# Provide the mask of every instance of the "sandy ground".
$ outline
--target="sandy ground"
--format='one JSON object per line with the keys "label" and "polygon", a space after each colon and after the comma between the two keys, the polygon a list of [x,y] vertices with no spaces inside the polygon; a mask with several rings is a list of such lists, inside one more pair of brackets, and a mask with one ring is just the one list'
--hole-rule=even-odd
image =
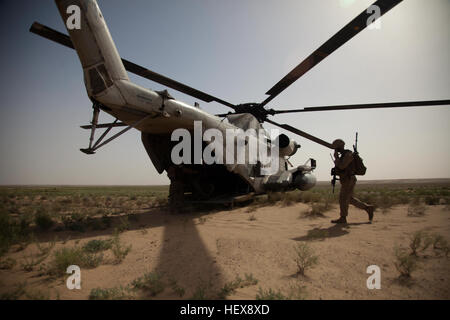
{"label": "sandy ground", "polygon": [[[254,299],[260,288],[278,290],[287,295],[292,286],[303,286],[307,299],[450,299],[450,258],[444,256],[436,257],[431,249],[420,255],[419,262],[420,268],[412,273],[412,279],[408,284],[398,281],[399,274],[395,267],[394,246],[408,246],[410,235],[419,229],[443,235],[450,242],[450,211],[442,206],[429,206],[424,217],[407,217],[407,206],[396,207],[384,214],[375,211],[374,223],[368,224],[366,213],[355,208],[350,209],[348,225],[332,225],[329,220],[338,216],[338,209],[327,212],[325,217],[312,219],[300,218],[300,213],[309,207],[300,203],[285,207],[278,205],[263,207],[249,213],[246,207],[206,214],[173,215],[157,210],[140,215],[138,221],[131,224],[131,229],[120,234],[123,244],[132,244],[132,250],[121,264],[105,263],[94,269],[81,269],[82,290],[68,290],[65,285],[65,278],[53,279],[39,275],[38,271],[26,272],[21,269],[20,263],[24,258],[36,253],[36,247],[32,244],[23,251],[7,254],[19,263],[11,270],[0,270],[0,292],[11,291],[17,283],[27,282],[26,290],[38,290],[48,293],[52,299],[57,296],[61,299],[87,299],[91,289],[124,286],[147,272],[156,270],[163,274],[166,281],[174,280],[187,291],[182,298],[189,298],[199,286],[206,286],[209,292],[218,292],[226,283],[250,273],[259,281],[256,285],[238,289],[228,299]],[[318,265],[307,271],[305,277],[297,275],[294,245],[305,240],[319,257]],[[82,245],[90,240],[110,237],[112,229],[97,233],[73,233],[65,244],[59,240],[54,249],[64,246]],[[381,270],[381,290],[369,290],[366,286],[367,275],[366,268],[370,265],[378,265]],[[179,299],[168,286],[156,299]],[[321,240],[311,240],[306,236],[314,228],[327,236]],[[56,235],[61,239],[69,235],[62,232],[46,235],[48,239]],[[48,263],[52,255],[43,264]]]}

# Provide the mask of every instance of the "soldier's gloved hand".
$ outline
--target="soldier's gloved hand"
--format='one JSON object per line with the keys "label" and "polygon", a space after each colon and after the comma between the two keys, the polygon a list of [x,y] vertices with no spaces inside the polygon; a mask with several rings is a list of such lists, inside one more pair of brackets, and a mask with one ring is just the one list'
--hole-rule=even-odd
{"label": "soldier's gloved hand", "polygon": [[339,158],[339,153],[336,149],[334,152],[334,158],[337,159]]}

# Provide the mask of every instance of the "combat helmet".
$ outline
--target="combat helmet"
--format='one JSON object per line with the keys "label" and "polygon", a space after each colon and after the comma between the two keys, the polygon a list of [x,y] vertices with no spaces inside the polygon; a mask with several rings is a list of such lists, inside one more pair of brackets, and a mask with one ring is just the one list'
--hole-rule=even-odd
{"label": "combat helmet", "polygon": [[345,145],[345,142],[341,139],[337,139],[333,141],[332,145],[333,149],[343,149]]}

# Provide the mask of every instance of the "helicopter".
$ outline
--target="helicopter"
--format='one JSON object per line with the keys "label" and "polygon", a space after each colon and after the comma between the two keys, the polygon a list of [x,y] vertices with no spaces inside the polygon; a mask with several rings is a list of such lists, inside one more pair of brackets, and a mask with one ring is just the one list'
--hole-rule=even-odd
{"label": "helicopter", "polygon": [[[288,159],[300,148],[299,144],[285,134],[272,137],[261,125],[266,122],[319,144],[327,148],[334,149],[332,144],[288,124],[281,124],[268,118],[280,114],[337,110],[368,109],[449,105],[450,100],[417,101],[310,107],[286,110],[275,110],[266,106],[293,83],[352,38],[401,2],[403,0],[379,0],[351,21],[304,60],[266,92],[267,98],[261,102],[234,104],[191,87],[120,57],[96,0],[55,0],[69,36],[36,22],[31,25],[30,32],[76,50],[82,66],[87,94],[93,104],[92,123],[81,127],[90,131],[89,146],[80,150],[87,154],[94,154],[97,150],[134,127],[141,132],[141,140],[149,157],[159,174],[166,172],[171,181],[169,195],[170,204],[179,204],[188,199],[203,201],[228,198],[239,200],[272,191],[309,190],[316,184],[316,178],[312,173],[316,167],[316,161],[311,158],[305,165],[292,166]],[[268,149],[276,168],[267,174],[261,161],[250,161],[246,155],[244,162],[217,162],[208,164],[197,156],[199,149],[206,150],[213,140],[188,143],[187,148],[182,150],[182,156],[186,161],[179,163],[173,160],[173,152],[180,141],[172,138],[175,131],[182,129],[196,137],[196,127],[202,137],[209,130],[216,130],[224,138],[229,130],[239,132],[252,130],[259,134],[249,134],[242,139],[247,154],[251,145],[257,144],[261,150]],[[174,99],[167,90],[155,91],[140,86],[130,81],[127,71],[156,82],[205,102],[216,102],[233,110],[231,112],[213,115],[199,108]],[[117,119],[111,123],[98,123],[99,115],[103,110]],[[228,155],[224,146],[213,149],[216,160]],[[121,131],[105,139],[112,129],[118,127],[124,127]],[[95,142],[96,129],[106,129]],[[238,145],[239,136],[232,140],[225,139],[233,145]],[[69,24],[78,13],[78,26]],[[369,8],[378,8],[375,17]]]}

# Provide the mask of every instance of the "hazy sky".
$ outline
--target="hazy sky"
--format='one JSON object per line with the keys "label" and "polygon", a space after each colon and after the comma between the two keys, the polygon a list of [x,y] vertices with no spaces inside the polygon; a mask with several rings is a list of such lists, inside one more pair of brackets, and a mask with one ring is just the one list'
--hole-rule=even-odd
{"label": "hazy sky", "polygon": [[[296,65],[375,0],[294,0],[290,1],[236,0],[219,1],[213,0],[141,1],[98,0],[99,4],[121,56],[177,80],[234,103],[262,101],[267,91]],[[27,32],[34,20],[67,33],[53,0],[30,1],[0,1],[2,50],[0,63],[3,74],[1,78],[0,137],[0,184],[168,184],[167,177],[156,172],[142,145],[139,132],[134,129],[89,157],[78,150],[88,145],[89,132],[78,127],[91,121],[91,105],[84,88],[81,67],[76,52]],[[285,109],[310,106],[401,101],[450,99],[450,0],[406,0],[383,16],[381,30],[365,30],[319,64],[271,102],[268,107]],[[308,113],[274,116],[273,120],[292,125],[330,142],[336,138],[343,138],[351,147],[355,132],[359,131],[359,150],[369,170],[364,179],[426,178],[450,178],[450,106],[436,107]],[[328,180],[331,165],[330,150],[289,133],[302,147],[290,162],[301,165],[310,157],[317,158],[316,174],[319,180]],[[213,103],[209,104],[199,101],[202,108],[213,113],[227,112],[227,108]],[[146,87],[161,89],[165,87],[131,75],[132,80]],[[193,104],[194,99],[169,89],[170,93],[178,99]]]}

